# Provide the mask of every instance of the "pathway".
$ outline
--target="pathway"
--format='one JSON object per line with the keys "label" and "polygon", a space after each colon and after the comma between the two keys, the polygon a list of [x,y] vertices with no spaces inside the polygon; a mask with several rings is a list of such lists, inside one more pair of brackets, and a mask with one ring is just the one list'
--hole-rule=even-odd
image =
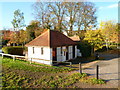
{"label": "pathway", "polygon": [[120,72],[118,72],[118,66],[118,61],[120,58],[118,58],[118,55],[112,54],[100,54],[100,57],[105,57],[105,60],[101,60],[101,61],[95,63],[88,68],[84,69],[83,72],[86,73],[90,74],[91,77],[96,77],[96,69],[95,69],[97,64],[98,66],[99,64],[99,70],[100,68],[99,72],[100,74],[99,73],[99,78],[103,79],[107,81],[106,85],[99,86],[102,88],[103,87],[104,88],[105,87],[114,88],[118,87],[118,73],[120,74]]}

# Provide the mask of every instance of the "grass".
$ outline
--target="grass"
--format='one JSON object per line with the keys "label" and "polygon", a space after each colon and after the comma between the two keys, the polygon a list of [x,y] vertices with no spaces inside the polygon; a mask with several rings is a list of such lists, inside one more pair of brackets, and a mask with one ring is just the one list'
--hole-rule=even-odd
{"label": "grass", "polygon": [[21,60],[18,59],[14,61],[10,58],[7,58],[1,59],[1,57],[0,56],[0,61],[2,60],[2,65],[3,71],[1,75],[2,75],[2,81],[3,79],[2,86],[3,84],[3,89],[6,88],[68,88],[72,85],[78,82],[83,80],[87,83],[91,82],[95,84],[102,84],[101,81],[99,80],[100,83],[96,83],[95,80],[84,79],[87,77],[87,74],[83,73],[84,74],[76,73],[69,73],[69,72],[74,70],[74,69],[66,67],[61,67],[51,66],[40,64],[33,64],[35,63],[29,64],[29,62]]}
{"label": "grass", "polygon": [[22,85],[27,85],[27,81],[28,82],[32,79],[24,77],[19,75],[17,75],[13,72],[11,72],[7,74],[3,74],[2,81],[3,88],[22,88]]}
{"label": "grass", "polygon": [[74,74],[64,76],[60,76],[58,75],[54,77],[53,76],[49,77],[45,77],[35,82],[37,86],[38,83],[38,85],[42,85],[43,87],[50,88],[50,87],[55,88],[62,88],[60,87],[64,88],[69,86],[73,84],[79,80],[80,79],[87,76],[86,74],[72,73]]}
{"label": "grass", "polygon": [[102,79],[90,78],[86,78],[88,79],[83,78],[83,79],[80,80],[86,83],[95,84],[105,84],[105,81]]}
{"label": "grass", "polygon": [[49,73],[47,72],[54,73],[63,72],[75,70],[70,68],[64,67],[58,67],[45,65],[39,64],[40,65],[32,63],[30,66],[29,62],[20,60],[18,59],[14,61],[10,58],[5,58],[3,59],[2,60],[3,65],[4,63],[4,67],[15,69],[23,70],[30,71],[34,72],[32,71],[37,72],[45,72]]}

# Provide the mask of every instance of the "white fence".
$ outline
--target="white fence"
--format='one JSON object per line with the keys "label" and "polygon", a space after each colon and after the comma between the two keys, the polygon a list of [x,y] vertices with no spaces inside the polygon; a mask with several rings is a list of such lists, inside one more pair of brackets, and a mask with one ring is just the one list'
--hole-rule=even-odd
{"label": "white fence", "polygon": [[34,59],[45,61],[50,61],[52,66],[53,62],[60,63],[69,63],[71,68],[72,66],[72,62],[62,62],[49,60],[46,60],[38,58],[29,58],[25,56],[14,55],[8,54],[0,53],[0,56],[1,54],[3,59],[5,55],[6,56],[9,56],[13,58],[13,60],[14,62],[17,57],[19,58],[23,58],[28,61],[30,61],[30,65],[32,63]]}
{"label": "white fence", "polygon": [[14,55],[8,54],[0,53],[2,55],[2,59],[4,56],[8,56],[13,57],[13,59],[14,61],[16,57],[27,58],[24,56]]}

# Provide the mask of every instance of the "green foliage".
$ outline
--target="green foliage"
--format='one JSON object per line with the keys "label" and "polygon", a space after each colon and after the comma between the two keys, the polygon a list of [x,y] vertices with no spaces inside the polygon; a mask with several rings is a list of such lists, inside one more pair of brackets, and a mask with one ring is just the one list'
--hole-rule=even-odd
{"label": "green foliage", "polygon": [[[107,47],[105,46],[104,46],[100,49],[98,49],[94,52],[102,52],[107,51]],[[116,50],[117,48],[117,46],[116,45],[112,45],[108,47],[108,50]]]}
{"label": "green foliage", "polygon": [[119,43],[119,38],[118,40],[119,36],[118,38],[119,34],[119,30],[120,31],[118,27],[120,27],[118,26],[120,25],[115,22],[111,20],[107,21],[104,22],[102,21],[100,24],[100,28],[99,28],[104,36],[105,38],[105,42],[108,43],[112,42],[113,43]]}
{"label": "green foliage", "polygon": [[109,48],[114,50],[117,49],[117,45],[110,45]]}
{"label": "green foliage", "polygon": [[22,12],[18,9],[19,10],[15,10],[14,14],[14,18],[12,22],[11,23],[13,24],[14,30],[19,30],[23,28],[25,26],[24,21],[24,13]]}
{"label": "green foliage", "polygon": [[24,30],[20,30],[19,34],[20,32],[19,39],[19,43],[24,45],[27,41],[27,32]]}
{"label": "green foliage", "polygon": [[77,48],[80,49],[80,53],[81,52],[83,57],[87,57],[91,56],[91,54],[92,46],[86,41],[81,41],[83,42],[79,42]]}
{"label": "green foliage", "polygon": [[104,46],[101,48],[96,50],[95,52],[102,52],[107,51],[107,50],[106,46]]}
{"label": "green foliage", "polygon": [[84,40],[86,40],[93,46],[95,47],[93,48],[98,48],[96,49],[102,48],[104,41],[104,37],[101,32],[100,30],[87,30],[87,32],[86,32]]}
{"label": "green foliage", "polygon": [[7,44],[9,40],[4,40],[3,38],[2,43],[2,45],[7,45]]}
{"label": "green foliage", "polygon": [[29,40],[27,40],[28,42],[32,40],[36,37],[40,35],[43,30],[43,28],[42,30],[39,26],[40,22],[36,20],[33,21],[32,22],[31,20],[30,25],[29,24],[26,28],[27,39]]}
{"label": "green foliage", "polygon": [[13,24],[14,30],[19,30],[23,28],[25,26],[24,21],[24,13],[22,12],[18,9],[19,10],[15,10],[14,14],[14,18],[12,22],[11,23]]}
{"label": "green foliage", "polygon": [[25,50],[25,47],[19,46],[10,46],[8,47],[3,47],[2,50],[5,54],[9,54],[18,55],[23,55],[23,51]]}

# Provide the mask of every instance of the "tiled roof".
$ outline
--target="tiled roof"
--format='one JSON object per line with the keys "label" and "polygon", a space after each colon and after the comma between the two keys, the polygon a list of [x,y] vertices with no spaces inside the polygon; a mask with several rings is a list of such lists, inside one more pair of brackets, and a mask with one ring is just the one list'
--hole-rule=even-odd
{"label": "tiled roof", "polygon": [[46,31],[36,38],[24,46],[42,46],[57,47],[62,46],[75,45],[76,43],[74,41],[63,34],[57,31],[49,30]]}

